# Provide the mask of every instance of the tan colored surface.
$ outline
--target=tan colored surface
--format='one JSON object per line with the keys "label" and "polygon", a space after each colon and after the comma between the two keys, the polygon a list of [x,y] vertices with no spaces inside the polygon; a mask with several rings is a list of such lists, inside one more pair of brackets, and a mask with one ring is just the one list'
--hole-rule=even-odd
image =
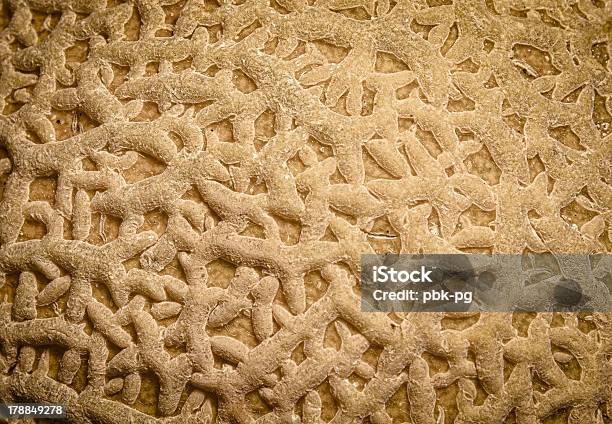
{"label": "tan colored surface", "polygon": [[608,314],[549,314],[425,315],[360,313],[357,279],[361,252],[610,252],[612,248],[612,41],[612,1],[471,0],[437,1],[283,0],[205,1],[8,0],[0,13],[0,105],[0,271],[6,278],[0,290],[0,400],[65,402],[71,422],[318,423],[542,423],[599,424],[612,422],[612,317]]}

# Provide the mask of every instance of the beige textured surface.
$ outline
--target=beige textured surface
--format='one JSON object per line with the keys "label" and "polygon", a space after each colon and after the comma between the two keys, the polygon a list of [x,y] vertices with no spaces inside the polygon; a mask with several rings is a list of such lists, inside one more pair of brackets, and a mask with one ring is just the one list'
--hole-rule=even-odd
{"label": "beige textured surface", "polygon": [[2,4],[0,54],[0,269],[6,280],[0,290],[0,401],[54,401],[67,404],[71,422],[315,423],[542,423],[599,424],[612,422],[612,316],[604,314],[496,314],[470,315],[361,313],[356,278],[361,252],[610,252],[612,248],[612,2],[599,0],[376,0],[288,0],[204,1],[7,0]]}

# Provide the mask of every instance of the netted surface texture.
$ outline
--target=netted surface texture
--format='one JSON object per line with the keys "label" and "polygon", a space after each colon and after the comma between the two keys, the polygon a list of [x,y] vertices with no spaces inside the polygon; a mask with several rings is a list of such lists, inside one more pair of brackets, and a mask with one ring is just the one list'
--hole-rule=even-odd
{"label": "netted surface texture", "polygon": [[306,423],[609,423],[612,416],[612,316],[608,314],[389,314],[360,312],[357,278],[361,253],[544,252],[609,252],[612,248],[612,134],[612,2],[599,0],[249,0],[241,2],[198,0],[135,0],[132,4],[101,0],[7,0],[2,4],[0,52],[0,268],[4,283],[0,291],[0,400],[65,403],[71,422]]}

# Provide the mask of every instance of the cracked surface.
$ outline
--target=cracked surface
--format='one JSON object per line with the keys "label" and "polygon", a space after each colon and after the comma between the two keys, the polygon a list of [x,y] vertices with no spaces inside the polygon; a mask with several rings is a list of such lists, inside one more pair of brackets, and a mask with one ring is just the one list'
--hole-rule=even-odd
{"label": "cracked surface", "polygon": [[612,41],[612,2],[599,0],[409,0],[248,0],[241,2],[197,0],[136,0],[132,3],[100,0],[6,0],[0,14],[0,268],[4,283],[0,290],[0,400],[66,403],[70,422],[315,423],[612,423],[612,316],[608,314],[361,314],[357,277],[361,253],[546,252],[610,252],[612,248]]}

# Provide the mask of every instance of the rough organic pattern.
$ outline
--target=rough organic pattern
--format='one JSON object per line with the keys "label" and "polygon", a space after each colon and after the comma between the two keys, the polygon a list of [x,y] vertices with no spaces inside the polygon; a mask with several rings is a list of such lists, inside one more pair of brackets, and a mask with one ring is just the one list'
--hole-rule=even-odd
{"label": "rough organic pattern", "polygon": [[612,1],[598,0],[247,0],[242,2],[198,0],[135,0],[129,4],[103,0],[7,0],[2,5],[0,53],[0,174],[0,270],[4,278],[0,311],[0,400],[66,403],[71,422],[315,423],[610,423],[612,418],[612,316],[604,314],[500,314],[472,315],[360,313],[357,280],[360,254],[375,252],[610,252],[612,248],[612,41]]}

